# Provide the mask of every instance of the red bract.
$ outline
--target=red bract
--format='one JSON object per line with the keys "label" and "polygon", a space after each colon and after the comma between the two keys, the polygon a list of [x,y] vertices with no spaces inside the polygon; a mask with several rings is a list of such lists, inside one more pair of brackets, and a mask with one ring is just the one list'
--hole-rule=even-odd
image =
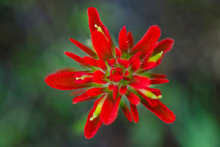
{"label": "red bract", "polygon": [[[171,50],[174,43],[172,39],[168,38],[158,42],[160,35],[160,28],[155,25],[151,26],[140,41],[135,46],[134,43],[132,33],[127,31],[125,26],[122,28],[119,34],[119,47],[115,47],[107,29],[101,21],[97,10],[92,7],[88,9],[89,25],[91,34],[91,38],[94,50],[71,38],[70,41],[90,56],[81,57],[69,52],[65,52],[66,55],[85,67],[85,71],[77,71],[69,68],[63,69],[45,78],[45,82],[51,87],[62,90],[76,90],[76,92],[72,92],[72,95],[76,94],[80,94],[73,99],[74,104],[79,102],[96,99],[94,104],[88,116],[84,131],[85,137],[89,139],[94,136],[102,124],[108,125],[115,121],[120,107],[128,120],[137,123],[139,119],[137,108],[137,104],[141,103],[157,116],[159,118],[166,123],[171,123],[175,121],[175,116],[171,110],[170,110],[159,100],[162,96],[159,89],[149,87],[154,84],[160,84],[169,82],[164,74],[160,74],[150,73],[149,70],[159,65],[165,53]],[[129,102],[130,108],[123,102],[124,100]],[[123,94],[125,98],[122,99]]]}

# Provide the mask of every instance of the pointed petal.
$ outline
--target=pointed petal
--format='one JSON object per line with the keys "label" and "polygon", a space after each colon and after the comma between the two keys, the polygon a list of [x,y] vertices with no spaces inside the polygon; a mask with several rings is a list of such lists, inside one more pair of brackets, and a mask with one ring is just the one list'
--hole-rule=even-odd
{"label": "pointed petal", "polygon": [[97,99],[94,104],[92,109],[90,111],[88,115],[84,130],[84,134],[87,139],[91,139],[96,133],[102,124],[101,119],[100,121],[100,117],[97,117],[92,120],[89,119],[92,117],[95,110],[98,104],[101,99]]}
{"label": "pointed petal", "polygon": [[124,25],[119,34],[119,47],[122,52],[127,52],[128,46],[127,35],[126,31],[126,27]]}
{"label": "pointed petal", "polygon": [[132,121],[132,117],[129,109],[125,103],[121,101],[120,103],[120,107],[122,110],[122,111],[126,117],[131,123]]}
{"label": "pointed petal", "polygon": [[88,64],[83,61],[83,60],[84,59],[79,56],[73,53],[69,52],[65,52],[66,55],[76,61],[83,65],[88,66],[90,66]]}
{"label": "pointed petal", "polygon": [[151,73],[150,74],[150,78],[157,79],[165,78],[168,77],[164,74],[152,73]]}
{"label": "pointed petal", "polygon": [[73,104],[74,104],[84,101],[91,100],[97,98],[96,96],[97,96],[103,93],[104,92],[104,88],[100,88],[94,87],[96,88],[92,88],[86,91],[86,92],[81,95],[74,98],[73,98],[72,102],[73,100]]}
{"label": "pointed petal", "polygon": [[92,57],[97,58],[97,56],[95,52],[88,47],[77,41],[71,38],[70,37],[70,41],[74,44],[79,48]]}
{"label": "pointed petal", "polygon": [[134,72],[140,68],[141,64],[141,63],[140,59],[137,59],[132,63],[131,70]]}
{"label": "pointed petal", "polygon": [[153,55],[159,53],[161,51],[163,51],[162,57],[157,61],[155,67],[159,65],[161,63],[161,59],[162,60],[164,55],[171,50],[174,44],[174,40],[170,38],[166,38],[168,39],[165,39],[159,42],[155,49],[154,50]]}
{"label": "pointed petal", "polygon": [[134,54],[138,52],[139,51],[141,51],[141,55],[140,58],[142,58],[149,53],[152,52],[153,48],[152,48],[154,44],[158,41],[161,32],[159,27],[155,25],[154,25],[152,26],[151,26],[140,41],[132,48],[131,52]]}
{"label": "pointed petal", "polygon": [[121,96],[120,96],[115,100],[112,99],[112,97],[108,96],[105,101],[102,107],[101,113],[100,114],[100,118],[105,125],[109,125],[114,122],[117,117],[118,113],[119,105],[121,98]]}
{"label": "pointed petal", "polygon": [[134,45],[134,41],[133,36],[131,32],[128,32],[127,36],[128,42],[128,49],[131,49]]}
{"label": "pointed petal", "polygon": [[97,10],[96,8],[90,7],[87,12],[88,12],[89,25],[90,31],[91,32],[95,30],[97,30],[97,26],[102,28],[100,29],[103,31],[104,31],[106,27],[104,25],[101,21]]}
{"label": "pointed petal", "polygon": [[[152,69],[152,68],[156,67],[156,62],[146,62],[141,65],[141,69],[148,70]],[[159,58],[158,62],[160,60]]]}
{"label": "pointed petal", "polygon": [[119,91],[120,95],[123,95],[127,93],[127,86],[123,86],[121,87],[120,87]]}
{"label": "pointed petal", "polygon": [[153,93],[158,97],[162,97],[162,95],[160,89],[152,88],[149,87],[147,90],[151,91]]}
{"label": "pointed petal", "polygon": [[140,51],[138,52],[129,59],[130,64],[133,64],[134,60],[135,61],[140,57],[141,53]]}
{"label": "pointed petal", "polygon": [[150,81],[147,77],[143,76],[134,75],[133,78],[132,82],[128,85],[132,86],[134,89],[141,89],[146,88],[150,85]]}
{"label": "pointed petal", "polygon": [[93,82],[101,84],[103,84],[107,83],[105,79],[105,74],[101,71],[100,70],[96,70],[93,75]]}
{"label": "pointed petal", "polygon": [[158,105],[156,107],[152,107],[147,101],[143,100],[140,102],[152,112],[159,118],[166,123],[172,123],[174,122],[176,117],[175,116],[173,112],[169,109],[161,102],[158,99],[157,101]]}
{"label": "pointed petal", "polygon": [[161,84],[168,83],[170,81],[167,79],[151,79],[151,84]]}
{"label": "pointed petal", "polygon": [[114,86],[113,93],[113,100],[115,100],[118,94],[118,86],[116,86],[118,85]]}
{"label": "pointed petal", "polygon": [[86,89],[80,89],[76,90],[70,93],[71,96],[75,96],[80,95],[86,92]]}
{"label": "pointed petal", "polygon": [[107,28],[105,27],[104,33],[108,39],[109,46],[111,47],[111,51],[114,52],[114,50],[112,50],[116,47],[115,46],[109,32]]}
{"label": "pointed petal", "polygon": [[96,25],[100,27],[101,27],[102,30],[105,30],[105,27],[103,23],[101,22],[97,9],[92,7],[89,7],[87,11],[89,20],[89,26],[91,33],[93,30],[97,30],[98,29],[94,26]]}
{"label": "pointed petal", "polygon": [[[157,101],[158,103],[157,99],[152,99],[143,94],[142,92],[138,91],[137,91],[139,95],[141,95],[143,99],[149,103],[149,105],[153,106],[151,107],[156,107],[158,105]],[[148,89],[148,88],[147,87],[147,89]]]}
{"label": "pointed petal", "polygon": [[162,50],[163,52],[163,57],[165,53],[170,51],[172,48],[174,44],[174,40],[170,38],[166,38],[166,39],[160,41],[156,47],[155,48],[153,52],[153,55],[160,53]]}
{"label": "pointed petal", "polygon": [[105,38],[104,34],[98,31],[94,30],[91,34],[92,42],[95,49],[99,58],[102,60],[106,60],[108,58],[113,58],[112,52],[111,51],[111,47],[108,42],[106,36]]}
{"label": "pointed petal", "polygon": [[116,61],[113,57],[112,59],[108,60],[110,59],[107,59],[109,66],[112,66],[110,67],[114,68]]}
{"label": "pointed petal", "polygon": [[76,71],[76,69],[69,67],[67,68],[63,68],[56,71],[55,73],[61,73],[68,72],[72,72]]}
{"label": "pointed petal", "polygon": [[133,103],[130,103],[130,107],[132,116],[135,123],[137,123],[139,120],[139,116],[137,108],[137,106],[132,104]]}
{"label": "pointed petal", "polygon": [[74,97],[72,100],[72,103],[75,104],[79,103],[80,102],[91,100],[98,98],[94,96],[92,97],[85,94],[82,94],[82,95]]}
{"label": "pointed petal", "polygon": [[117,59],[118,58],[120,58],[122,54],[120,48],[119,50],[116,46],[115,50]]}
{"label": "pointed petal", "polygon": [[133,93],[129,91],[128,91],[126,95],[126,96],[130,102],[134,105],[138,105],[140,101],[139,97]]}
{"label": "pointed petal", "polygon": [[128,60],[124,59],[122,59],[118,58],[117,61],[118,63],[122,65],[126,68],[128,68],[130,64]]}
{"label": "pointed petal", "polygon": [[90,85],[89,83],[91,82],[91,78],[88,78],[90,77],[84,79],[84,80],[80,82],[76,80],[77,76],[77,75],[81,74],[82,75],[87,75],[87,73],[81,72],[63,72],[65,73],[60,73],[52,74],[46,77],[45,80],[46,83],[53,88],[59,89],[62,90],[72,90],[80,88],[89,87]]}
{"label": "pointed petal", "polygon": [[87,64],[91,66],[93,66],[97,67],[98,65],[97,66],[97,61],[93,58],[88,56],[84,56],[86,57],[83,57],[83,61]]}
{"label": "pointed petal", "polygon": [[99,68],[100,67],[104,72],[107,68],[106,65],[103,60],[97,60],[97,64]]}
{"label": "pointed petal", "polygon": [[114,46],[114,45],[108,30],[101,21],[97,10],[95,8],[91,7],[89,8],[88,9],[89,26],[91,34],[94,30],[97,30],[104,33],[105,37],[109,38],[108,39],[108,43],[109,45],[113,50]]}

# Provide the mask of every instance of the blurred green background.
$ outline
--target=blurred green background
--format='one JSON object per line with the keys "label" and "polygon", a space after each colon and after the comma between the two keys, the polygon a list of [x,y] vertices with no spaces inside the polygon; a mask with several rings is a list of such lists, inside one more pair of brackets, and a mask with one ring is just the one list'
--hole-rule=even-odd
{"label": "blurred green background", "polygon": [[[220,147],[220,142],[220,17],[220,0],[214,0],[108,0],[29,0],[0,0],[0,7],[0,122],[0,147],[98,147]],[[80,66],[64,55],[64,51],[70,51],[83,56],[85,54],[70,42],[68,38],[73,38],[86,44],[90,38],[87,15],[87,7],[97,7],[103,22],[108,28],[113,38],[117,40],[120,29],[125,25],[128,30],[132,31],[136,42],[142,37],[150,25],[157,24],[163,29],[161,39],[168,37],[175,39],[174,49],[166,55],[161,65],[153,71],[167,74],[170,82],[166,84],[158,86],[162,91],[163,97],[162,101],[176,114],[176,121],[172,124],[165,124],[143,106],[139,105],[140,120],[137,124],[129,122],[120,110],[117,120],[110,126],[102,126],[93,139],[87,141],[83,134],[83,129],[88,112],[93,105],[93,101],[73,105],[69,91],[62,91],[51,88],[45,84],[44,79],[48,74],[65,67],[78,67]]]}

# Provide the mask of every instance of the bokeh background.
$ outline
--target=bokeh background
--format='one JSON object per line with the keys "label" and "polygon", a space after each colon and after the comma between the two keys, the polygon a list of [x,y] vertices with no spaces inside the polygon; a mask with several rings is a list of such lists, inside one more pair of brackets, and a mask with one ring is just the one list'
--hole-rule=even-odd
{"label": "bokeh background", "polygon": [[[220,147],[220,142],[220,17],[220,0],[214,0],[108,0],[30,0],[0,0],[0,147],[126,147]],[[44,79],[47,75],[61,68],[68,67],[80,68],[79,65],[64,55],[64,51],[70,51],[83,56],[85,54],[70,42],[68,38],[73,38],[89,45],[90,38],[87,15],[87,7],[97,7],[103,22],[108,28],[113,38],[117,41],[119,31],[125,25],[128,30],[132,31],[136,42],[140,39],[151,25],[156,24],[160,26],[162,30],[161,39],[168,37],[175,39],[174,49],[166,55],[161,65],[153,71],[168,74],[169,83],[158,86],[162,91],[163,96],[162,100],[176,115],[176,121],[172,124],[165,124],[153,114],[143,106],[139,105],[140,119],[138,123],[130,123],[120,111],[117,119],[111,126],[102,126],[94,138],[90,140],[84,138],[83,129],[88,112],[93,105],[92,101],[73,105],[69,91],[59,91],[46,85]]]}

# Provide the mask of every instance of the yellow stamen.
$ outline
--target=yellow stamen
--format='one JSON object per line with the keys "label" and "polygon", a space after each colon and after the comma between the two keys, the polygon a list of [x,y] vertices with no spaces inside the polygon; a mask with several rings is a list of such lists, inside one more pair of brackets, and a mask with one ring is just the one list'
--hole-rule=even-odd
{"label": "yellow stamen", "polygon": [[80,77],[77,77],[74,79],[79,80],[84,80],[84,79],[92,76],[89,75],[84,75]]}

